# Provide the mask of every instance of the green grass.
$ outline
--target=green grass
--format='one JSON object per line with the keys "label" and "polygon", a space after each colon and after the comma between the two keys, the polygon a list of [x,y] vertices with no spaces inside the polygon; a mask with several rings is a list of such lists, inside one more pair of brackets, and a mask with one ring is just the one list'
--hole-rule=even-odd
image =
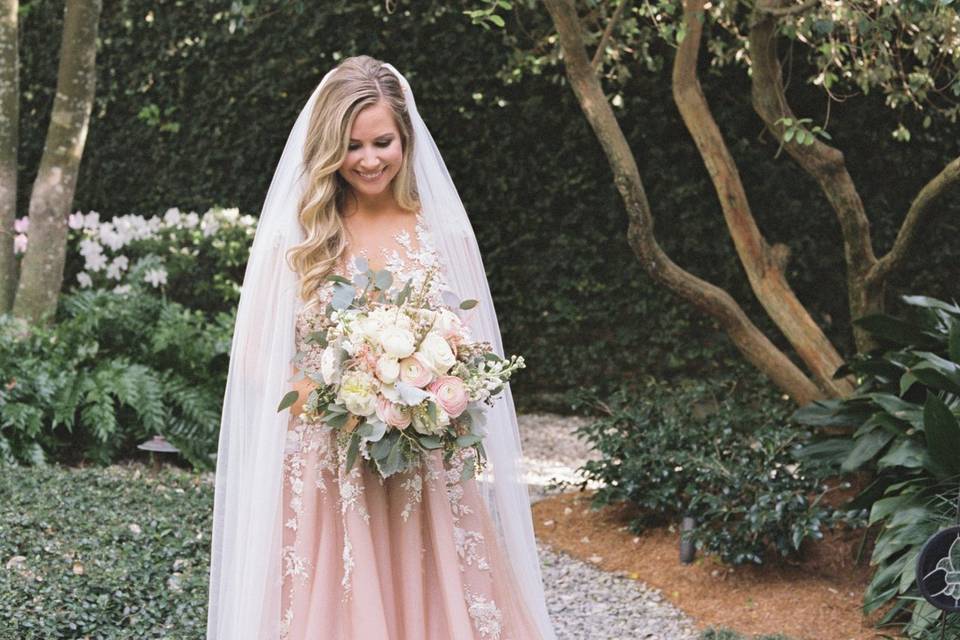
{"label": "green grass", "polygon": [[75,469],[57,466],[42,468],[0,468],[0,640],[64,638],[138,638],[197,639],[204,638],[213,487],[212,478],[169,467],[157,472],[141,464]]}

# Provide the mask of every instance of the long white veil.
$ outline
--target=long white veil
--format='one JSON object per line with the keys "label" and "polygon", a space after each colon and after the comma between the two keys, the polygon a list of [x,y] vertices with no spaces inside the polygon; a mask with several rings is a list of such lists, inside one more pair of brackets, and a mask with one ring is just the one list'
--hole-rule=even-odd
{"label": "long white veil", "polygon": [[[295,316],[299,306],[297,277],[284,259],[288,250],[304,240],[297,218],[298,202],[305,185],[302,162],[309,118],[321,89],[335,69],[326,74],[301,111],[291,131],[264,202],[241,289],[224,400],[216,468],[207,629],[207,640],[277,639],[281,617],[282,463],[289,411],[277,412],[278,401],[291,387]],[[431,135],[418,112],[409,83],[391,64],[384,65],[400,79],[413,128],[414,152],[412,159],[424,218],[443,265],[447,283],[460,298],[479,301],[470,320],[473,338],[489,342],[500,356],[504,355],[499,327],[477,242],[463,204]],[[545,640],[556,640],[546,608],[527,490],[520,477],[521,451],[517,419],[509,384],[500,399],[486,414],[488,468],[476,479],[526,603]]]}

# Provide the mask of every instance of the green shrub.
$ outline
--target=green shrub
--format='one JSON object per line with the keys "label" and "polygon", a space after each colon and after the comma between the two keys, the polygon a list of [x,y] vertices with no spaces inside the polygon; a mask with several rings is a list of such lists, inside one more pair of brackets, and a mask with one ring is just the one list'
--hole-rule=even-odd
{"label": "green shrub", "polygon": [[881,528],[870,562],[877,568],[864,598],[864,611],[871,612],[893,602],[880,624],[897,621],[912,613],[905,629],[911,635],[921,635],[937,620],[938,612],[918,597],[914,582],[916,557],[925,539],[955,519],[957,490],[960,468],[960,306],[921,296],[902,296],[908,310],[904,319],[884,314],[871,315],[856,321],[880,341],[880,348],[854,358],[838,371],[838,375],[853,374],[859,383],[855,393],[845,399],[815,402],[800,409],[792,417],[800,424],[847,434],[823,439],[806,447],[802,455],[820,468],[820,475],[863,470],[876,477],[855,499],[852,506],[870,508],[869,524]]}
{"label": "green shrub", "polygon": [[770,389],[757,385],[757,389],[720,388],[718,384],[700,380],[678,385],[654,381],[640,389],[621,388],[610,397],[602,401],[591,392],[581,392],[574,403],[574,409],[587,405],[605,415],[577,430],[603,457],[581,467],[587,477],[602,484],[593,498],[594,507],[624,501],[640,506],[643,513],[630,524],[638,532],[651,522],[676,521],[686,513],[696,518],[697,525],[691,537],[698,547],[731,563],[760,563],[772,549],[784,555],[797,551],[805,539],[822,537],[821,527],[841,517],[855,518],[855,514],[838,514],[819,503],[823,490],[796,459],[793,453],[809,434],[787,425],[788,403]]}

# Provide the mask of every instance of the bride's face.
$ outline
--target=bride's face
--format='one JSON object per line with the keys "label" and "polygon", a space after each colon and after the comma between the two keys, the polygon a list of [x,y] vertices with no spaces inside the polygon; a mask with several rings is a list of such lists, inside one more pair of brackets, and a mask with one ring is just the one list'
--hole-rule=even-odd
{"label": "bride's face", "polygon": [[347,155],[338,172],[351,186],[357,192],[368,195],[377,195],[383,192],[400,170],[403,154],[401,139],[391,111],[384,103],[378,102],[361,110],[355,119],[351,131]]}

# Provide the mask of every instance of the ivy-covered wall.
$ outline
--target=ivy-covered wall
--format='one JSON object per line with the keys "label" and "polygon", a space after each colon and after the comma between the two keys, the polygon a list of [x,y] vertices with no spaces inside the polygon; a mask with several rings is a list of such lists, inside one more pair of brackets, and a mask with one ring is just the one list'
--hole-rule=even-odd
{"label": "ivy-covered wall", "polygon": [[[508,352],[524,353],[529,365],[512,386],[519,405],[529,405],[580,384],[610,389],[620,380],[649,374],[706,376],[724,371],[738,357],[722,333],[648,278],[625,242],[626,217],[604,157],[568,87],[534,75],[506,87],[494,75],[510,54],[501,32],[475,28],[461,12],[470,3],[398,2],[398,11],[387,15],[383,3],[265,1],[236,29],[230,0],[117,0],[105,5],[101,28],[97,94],[74,209],[100,211],[102,219],[127,213],[158,214],[173,206],[202,211],[212,205],[235,206],[256,216],[293,120],[324,73],[342,57],[364,53],[390,61],[412,81],[419,108],[445,158],[473,222],[485,261]],[[837,220],[813,182],[773,145],[750,107],[748,80],[741,69],[712,72],[704,68],[704,88],[740,170],[760,228],[771,242],[784,242],[792,249],[789,277],[799,295],[847,355],[850,347],[840,231]],[[783,344],[754,301],[727,234],[712,185],[671,100],[668,66],[659,76],[638,71],[618,115],[636,155],[657,220],[656,233],[666,251],[679,265],[729,290],[778,344]],[[844,152],[870,213],[878,253],[888,249],[913,194],[960,150],[946,126],[917,136],[908,146],[888,138],[893,116],[873,97],[832,106],[828,130]],[[54,91],[63,2],[50,0],[23,3],[20,207],[23,216],[42,147]],[[921,232],[920,249],[890,291],[960,298],[960,211],[954,197],[943,201],[940,217]],[[797,112],[818,117],[826,103],[822,95],[802,86],[799,69],[790,90]]]}

